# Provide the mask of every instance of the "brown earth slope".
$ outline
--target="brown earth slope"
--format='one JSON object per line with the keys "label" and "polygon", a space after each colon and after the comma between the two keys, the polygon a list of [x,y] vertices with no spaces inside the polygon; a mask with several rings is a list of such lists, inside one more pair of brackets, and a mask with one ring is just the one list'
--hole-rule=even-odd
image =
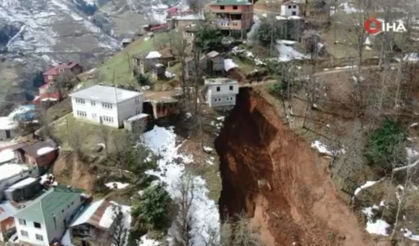
{"label": "brown earth slope", "polygon": [[216,148],[220,156],[223,187],[220,202],[220,211],[223,211],[223,216],[231,216],[244,210],[253,218],[254,223],[261,227],[263,240],[269,245],[356,246],[373,245],[364,231],[359,225],[357,219],[344,202],[339,199],[337,193],[329,175],[327,162],[314,152],[306,142],[295,134],[284,124],[271,105],[256,93],[247,88],[241,92],[237,99],[237,105],[230,116],[226,118],[225,126],[215,143]]}

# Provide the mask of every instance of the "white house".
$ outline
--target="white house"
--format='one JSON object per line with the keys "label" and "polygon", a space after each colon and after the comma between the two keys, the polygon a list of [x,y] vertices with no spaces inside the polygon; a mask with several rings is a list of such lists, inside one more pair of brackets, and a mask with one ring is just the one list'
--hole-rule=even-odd
{"label": "white house", "polygon": [[14,121],[9,118],[10,117],[4,116],[6,117],[0,117],[0,141],[2,141],[16,137],[18,134],[18,124]]}
{"label": "white house", "polygon": [[108,86],[96,85],[70,94],[73,112],[74,117],[78,119],[84,119],[92,122],[106,125],[117,128],[123,126],[123,121],[131,117],[142,113],[143,97],[142,93]]}
{"label": "white house", "polygon": [[298,3],[295,1],[286,1],[288,2],[284,2],[281,6],[281,16],[299,16],[300,14],[300,9]]}
{"label": "white house", "polygon": [[29,203],[15,214],[14,217],[19,243],[23,244],[28,243],[32,245],[49,246],[54,241],[59,242],[64,233],[85,200],[80,190],[73,189],[61,186],[58,186],[50,189],[33,201]]}
{"label": "white house", "polygon": [[239,85],[237,81],[232,79],[226,78],[216,78],[212,79],[205,79],[206,95],[206,100],[209,106],[212,107],[235,106],[236,102],[236,96],[239,92]]}

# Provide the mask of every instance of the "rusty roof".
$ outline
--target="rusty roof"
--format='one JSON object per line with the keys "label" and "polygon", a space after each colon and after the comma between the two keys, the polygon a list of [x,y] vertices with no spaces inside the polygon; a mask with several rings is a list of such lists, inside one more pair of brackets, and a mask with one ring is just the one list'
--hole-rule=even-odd
{"label": "rusty roof", "polygon": [[93,226],[99,229],[104,229],[104,230],[108,229],[101,226],[100,227],[100,222],[106,210],[111,206],[112,206],[112,203],[105,199],[103,199],[92,203],[88,206],[79,214],[71,225],[70,227],[73,227],[84,224],[88,224]]}

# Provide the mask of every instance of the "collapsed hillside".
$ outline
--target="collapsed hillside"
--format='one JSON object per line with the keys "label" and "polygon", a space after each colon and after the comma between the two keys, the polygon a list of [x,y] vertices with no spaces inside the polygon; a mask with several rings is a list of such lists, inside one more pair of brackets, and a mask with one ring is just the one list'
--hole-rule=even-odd
{"label": "collapsed hillside", "polygon": [[337,245],[354,246],[371,245],[355,216],[339,198],[330,177],[327,162],[316,154],[305,141],[296,135],[284,124],[271,105],[256,93],[250,90],[242,90],[237,99],[237,104],[230,116],[226,118],[225,125],[215,142],[215,146],[220,157],[220,169],[223,182],[223,189],[220,200],[220,210],[223,217],[232,216],[242,211],[253,217],[253,221],[262,228],[269,231],[261,234],[263,238],[270,246],[274,240],[279,245]]}

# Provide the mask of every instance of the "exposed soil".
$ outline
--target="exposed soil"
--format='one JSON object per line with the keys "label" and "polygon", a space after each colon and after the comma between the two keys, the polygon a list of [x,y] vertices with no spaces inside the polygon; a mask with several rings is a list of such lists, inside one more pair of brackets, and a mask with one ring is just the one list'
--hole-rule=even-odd
{"label": "exposed soil", "polygon": [[60,155],[54,165],[53,172],[54,176],[58,179],[59,183],[65,183],[71,185],[72,187],[84,189],[86,192],[90,193],[94,189],[97,178],[96,174],[98,170],[94,170],[94,167],[88,164],[89,162],[78,157],[72,152],[65,152],[61,151]]}
{"label": "exposed soil", "polygon": [[220,210],[223,216],[232,216],[242,211],[246,212],[253,218],[253,222],[260,226],[262,239],[269,245],[356,246],[373,245],[368,236],[359,225],[356,217],[338,196],[330,177],[327,161],[314,152],[306,142],[295,134],[285,125],[277,114],[274,108],[255,92],[249,89],[241,89],[236,106],[230,116],[226,118],[225,125],[215,142],[215,146],[220,157],[221,164],[220,168],[223,181],[223,189],[220,200]]}

